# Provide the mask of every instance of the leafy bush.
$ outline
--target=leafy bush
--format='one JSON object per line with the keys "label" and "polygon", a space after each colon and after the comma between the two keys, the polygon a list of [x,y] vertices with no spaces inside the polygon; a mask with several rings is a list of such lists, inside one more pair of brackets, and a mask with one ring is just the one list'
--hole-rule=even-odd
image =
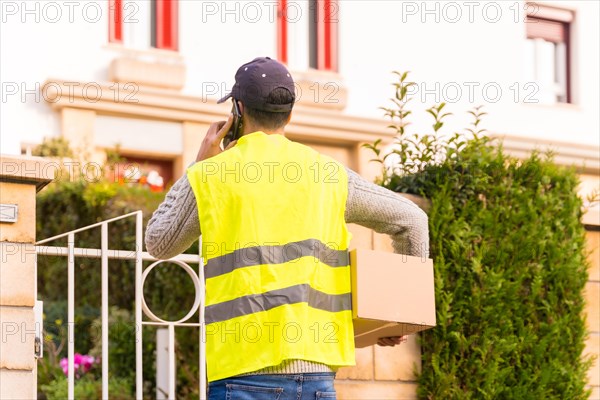
{"label": "leafy bush", "polygon": [[45,157],[69,157],[69,158],[73,156],[73,152],[70,148],[69,142],[63,137],[50,137],[48,138],[44,138],[42,143],[38,146],[32,151],[32,155],[36,156]]}
{"label": "leafy bush", "polygon": [[[134,393],[135,389],[135,348],[136,344],[135,337],[135,318],[129,311],[112,307],[109,313],[108,326],[108,348],[110,364],[109,372],[112,379],[115,375],[123,379],[123,384],[128,384],[128,392]],[[93,345],[89,353],[100,359],[102,355],[102,339],[101,341],[102,323],[101,318],[97,318],[92,322],[91,327],[92,331],[91,340]],[[145,373],[149,376],[153,376],[154,367],[152,370],[146,370]]]}
{"label": "leafy bush", "polygon": [[[75,381],[74,390],[74,394],[76,399],[94,400],[102,398],[102,384],[101,380],[96,380],[86,375],[80,379]],[[57,378],[48,384],[42,385],[42,389],[48,400],[63,400],[68,398],[68,386],[66,377],[62,376]],[[126,379],[112,378],[109,381],[109,389],[110,399],[121,400],[131,400],[134,396]]]}
{"label": "leafy bush", "polygon": [[[461,135],[442,136],[439,130],[441,105],[430,109],[434,118],[434,133],[424,140],[417,134],[408,135],[395,120],[393,127],[399,132],[400,151],[407,151],[408,155],[397,154],[396,163],[386,169],[381,183],[392,190],[420,194],[432,202],[429,214],[430,254],[434,260],[437,327],[422,333],[422,371],[418,379],[418,396],[425,399],[586,399],[590,394],[585,390],[586,373],[591,361],[581,357],[586,334],[585,322],[582,316],[587,269],[584,226],[580,223],[582,202],[577,195],[578,179],[574,170],[556,166],[552,161],[552,155],[533,152],[527,159],[519,160],[504,153],[501,144],[495,144],[477,130],[482,112],[474,110],[475,122],[469,138]],[[401,97],[405,80],[401,80],[396,106],[409,100]]]}

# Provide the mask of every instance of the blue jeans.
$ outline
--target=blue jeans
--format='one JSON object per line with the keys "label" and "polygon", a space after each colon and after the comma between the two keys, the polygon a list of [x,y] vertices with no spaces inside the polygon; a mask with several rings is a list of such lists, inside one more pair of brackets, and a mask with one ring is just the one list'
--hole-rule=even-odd
{"label": "blue jeans", "polygon": [[209,384],[208,400],[314,400],[325,399],[329,400],[336,399],[336,393],[334,387],[334,373],[304,373],[300,374],[276,374],[252,375],[228,378],[211,382]]}

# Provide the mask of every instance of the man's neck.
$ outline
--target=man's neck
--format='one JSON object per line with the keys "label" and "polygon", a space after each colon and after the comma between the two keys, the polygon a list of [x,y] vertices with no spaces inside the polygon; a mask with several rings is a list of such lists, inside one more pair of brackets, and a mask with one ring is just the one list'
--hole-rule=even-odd
{"label": "man's neck", "polygon": [[280,128],[276,130],[265,129],[265,128],[257,126],[250,125],[250,126],[243,125],[242,134],[242,136],[255,132],[259,131],[263,132],[268,135],[275,134],[280,134],[285,136],[284,128]]}

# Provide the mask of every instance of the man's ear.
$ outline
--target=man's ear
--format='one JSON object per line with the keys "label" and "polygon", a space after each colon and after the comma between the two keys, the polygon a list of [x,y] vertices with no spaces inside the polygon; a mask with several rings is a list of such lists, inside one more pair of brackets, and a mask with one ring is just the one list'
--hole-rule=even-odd
{"label": "man's ear", "polygon": [[244,113],[244,107],[243,102],[235,100],[238,102],[238,106],[240,111],[240,114],[243,115]]}

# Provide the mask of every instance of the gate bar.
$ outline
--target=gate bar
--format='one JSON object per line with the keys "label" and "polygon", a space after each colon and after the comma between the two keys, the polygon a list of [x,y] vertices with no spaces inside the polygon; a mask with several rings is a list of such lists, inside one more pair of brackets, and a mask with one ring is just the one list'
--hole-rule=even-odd
{"label": "gate bar", "polygon": [[200,293],[199,322],[200,326],[199,331],[199,378],[200,382],[199,389],[199,400],[206,400],[207,390],[206,352],[205,348],[206,346],[205,303],[205,288],[204,265],[204,260],[202,257],[202,249],[203,239],[200,235],[199,242],[199,258],[198,273],[200,285]]}
{"label": "gate bar", "polygon": [[143,400],[143,366],[142,319],[142,294],[141,279],[143,271],[142,258],[142,242],[143,234],[142,230],[143,226],[142,211],[136,211],[136,242],[135,255],[136,273],[135,286],[136,308],[135,312],[136,324],[136,398],[139,400]]}
{"label": "gate bar", "polygon": [[[37,254],[49,256],[68,256],[68,248],[59,246],[36,246],[36,250]],[[107,249],[106,252],[108,259],[136,260],[136,250],[119,250]],[[102,253],[101,249],[87,248],[82,248],[74,247],[74,254],[76,257],[97,258],[102,258]],[[200,263],[198,255],[188,254],[180,254],[176,256],[177,260],[190,264]],[[141,252],[143,261],[156,261],[157,259],[149,254],[148,252]]]}
{"label": "gate bar", "polygon": [[74,253],[74,233],[72,232],[68,234],[68,240],[67,242],[69,251],[68,252],[68,400],[74,400],[74,380],[75,376],[74,365],[74,334],[75,327],[74,306],[75,297],[74,294],[74,261],[75,258]]}
{"label": "gate bar", "polygon": [[109,325],[109,315],[108,292],[109,288],[108,275],[108,256],[107,252],[108,248],[108,223],[103,223],[101,227],[101,291],[102,333],[102,399],[105,400],[109,399],[109,387],[108,383],[109,361],[109,340],[108,336],[109,330],[108,323]]}

